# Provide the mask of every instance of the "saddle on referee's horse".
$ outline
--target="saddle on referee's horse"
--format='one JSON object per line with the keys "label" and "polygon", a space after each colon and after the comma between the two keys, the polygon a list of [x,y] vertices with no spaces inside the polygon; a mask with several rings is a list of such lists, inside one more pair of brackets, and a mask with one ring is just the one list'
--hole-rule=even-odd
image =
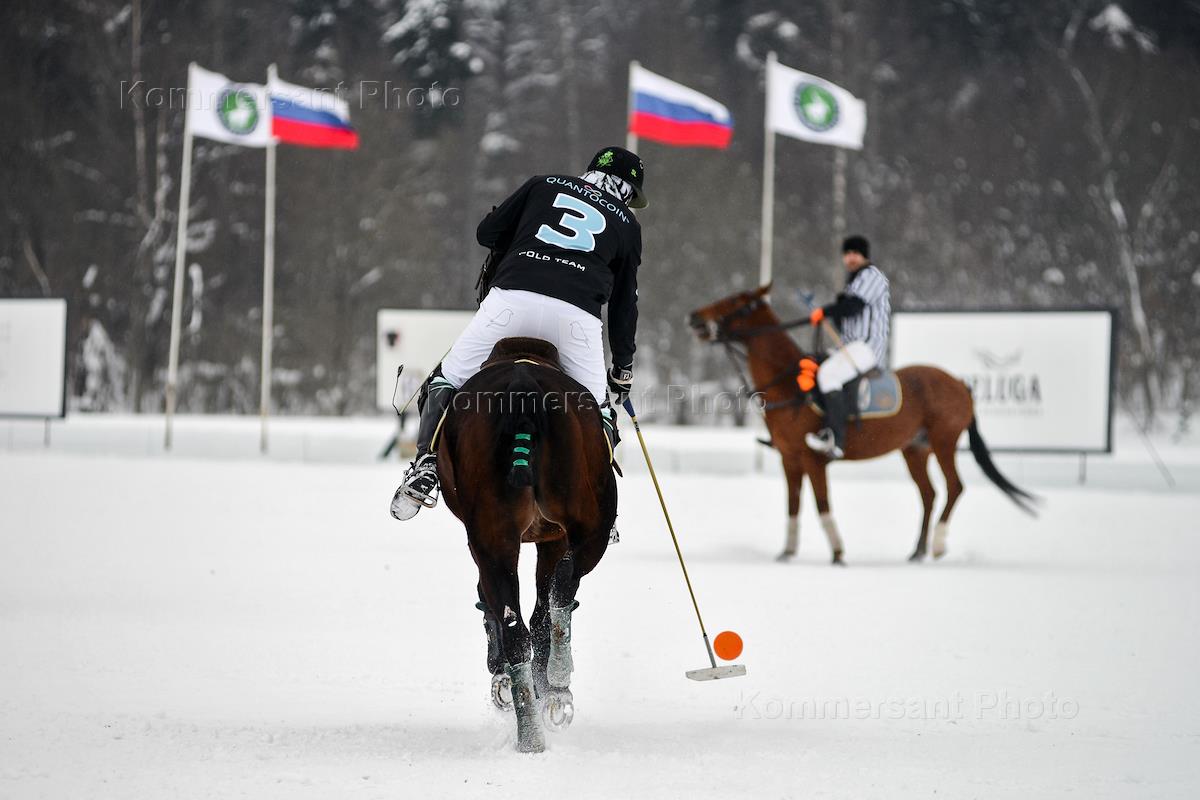
{"label": "saddle on referee's horse", "polygon": [[[848,419],[854,420],[876,419],[890,417],[898,414],[903,404],[903,389],[895,372],[874,368],[866,373],[858,376],[846,384],[843,391],[847,402]],[[815,391],[810,394],[810,401],[819,415],[824,416],[823,399],[820,392]]]}

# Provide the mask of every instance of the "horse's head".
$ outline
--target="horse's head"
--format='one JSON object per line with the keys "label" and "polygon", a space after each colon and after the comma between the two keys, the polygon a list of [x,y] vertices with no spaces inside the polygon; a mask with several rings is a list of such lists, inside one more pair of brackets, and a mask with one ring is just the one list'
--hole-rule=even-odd
{"label": "horse's head", "polygon": [[770,283],[759,288],[734,294],[691,312],[687,322],[700,341],[713,342],[727,339],[740,328],[747,327],[751,316],[766,304],[765,298],[771,287]]}

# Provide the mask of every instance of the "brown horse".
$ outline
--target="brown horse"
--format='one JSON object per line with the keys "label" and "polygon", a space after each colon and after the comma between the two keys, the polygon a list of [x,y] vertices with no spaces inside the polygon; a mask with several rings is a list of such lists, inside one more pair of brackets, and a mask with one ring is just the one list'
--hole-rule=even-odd
{"label": "brown horse", "polygon": [[[543,718],[550,727],[565,728],[572,720],[570,626],[580,580],[596,566],[605,552],[616,515],[617,489],[601,417],[591,393],[560,370],[556,350],[551,344],[535,339],[512,338],[500,341],[482,370],[462,387],[444,421],[437,446],[440,483],[446,504],[465,526],[470,550],[479,570],[478,592],[488,638],[488,667],[493,677],[493,699],[500,708],[515,707],[518,728],[517,747],[521,752],[540,752],[546,747],[536,705],[541,701]],[[521,543],[537,544],[536,605],[527,628],[520,611],[518,561]]]}
{"label": "brown horse", "polygon": [[[795,381],[802,354],[765,298],[770,286],[730,296],[693,312],[688,321],[700,340],[744,346],[754,392],[764,403],[766,424],[782,460],[788,486],[788,519],[785,545],[780,561],[795,555],[798,549],[800,496],[804,476],[810,478],[822,524],[831,546],[833,564],[843,564],[844,545],[830,509],[826,472],[828,458],[808,448],[804,436],[823,427],[822,419]],[[964,489],[955,465],[956,444],[966,429],[972,454],[987,477],[1021,508],[1032,513],[1027,502],[1035,498],[1006,479],[995,466],[975,422],[972,396],[964,382],[933,366],[909,366],[896,371],[902,389],[903,405],[892,417],[854,421],[848,426],[845,455],[850,460],[871,459],[899,449],[922,498],[923,512],[919,536],[910,561],[919,561],[925,557],[935,494],[928,472],[928,460],[932,452],[944,476],[947,490],[946,502],[934,532],[932,554],[936,559],[945,554],[950,516]]]}

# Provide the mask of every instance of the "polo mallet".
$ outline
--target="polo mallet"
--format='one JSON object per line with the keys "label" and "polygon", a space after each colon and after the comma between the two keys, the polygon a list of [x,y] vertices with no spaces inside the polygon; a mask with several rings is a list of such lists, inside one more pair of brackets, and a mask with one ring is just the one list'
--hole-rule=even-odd
{"label": "polo mallet", "polygon": [[632,422],[661,506],[699,624],[711,667],[688,671],[685,674],[687,678],[698,681],[703,681],[742,676],[746,675],[746,666],[738,664],[718,666],[703,621],[688,573],[666,504],[633,406],[630,399],[626,398],[622,404]]}

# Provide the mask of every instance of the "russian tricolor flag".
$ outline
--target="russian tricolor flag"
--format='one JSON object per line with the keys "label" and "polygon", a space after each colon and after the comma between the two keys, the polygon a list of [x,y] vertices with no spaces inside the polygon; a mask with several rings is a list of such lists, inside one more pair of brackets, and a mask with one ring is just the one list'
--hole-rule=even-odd
{"label": "russian tricolor flag", "polygon": [[348,104],[333,92],[302,87],[285,82],[271,75],[267,86],[272,108],[272,134],[280,142],[312,147],[354,149],[358,147],[358,134],[350,124]]}
{"label": "russian tricolor flag", "polygon": [[727,148],[732,136],[733,128],[732,117],[724,105],[701,93],[642,68],[635,61],[630,68],[630,102],[629,131],[638,137],[670,145],[693,147]]}

